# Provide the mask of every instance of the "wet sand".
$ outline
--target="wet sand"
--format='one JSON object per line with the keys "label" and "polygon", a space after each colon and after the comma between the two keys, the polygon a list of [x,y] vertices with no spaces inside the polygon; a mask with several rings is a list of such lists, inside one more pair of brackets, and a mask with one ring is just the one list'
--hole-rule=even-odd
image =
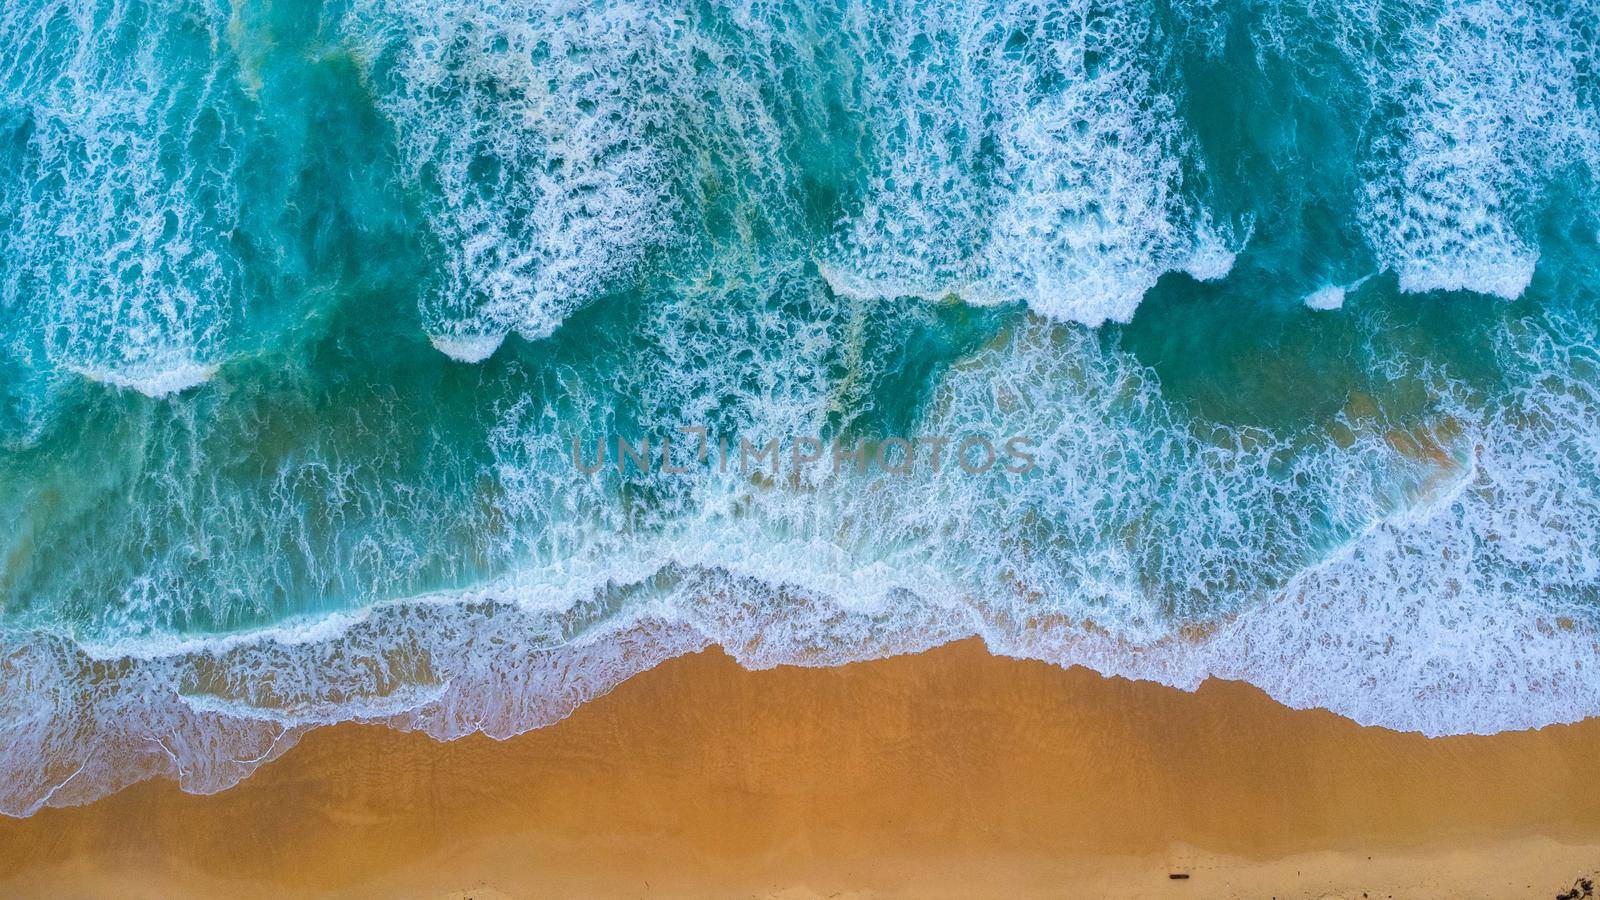
{"label": "wet sand", "polygon": [[672,661],[624,684],[557,725],[501,743],[477,736],[448,744],[371,725],[322,729],[238,787],[211,797],[186,795],[168,781],[145,783],[91,805],[0,821],[0,895],[154,897],[327,895],[367,897],[718,896],[1555,897],[1600,869],[1600,720],[1530,732],[1436,739],[1357,726],[1327,712],[1287,710],[1245,684],[1211,682],[1195,693],[992,656],[974,641],[921,654],[837,668],[747,672],[716,650]]}

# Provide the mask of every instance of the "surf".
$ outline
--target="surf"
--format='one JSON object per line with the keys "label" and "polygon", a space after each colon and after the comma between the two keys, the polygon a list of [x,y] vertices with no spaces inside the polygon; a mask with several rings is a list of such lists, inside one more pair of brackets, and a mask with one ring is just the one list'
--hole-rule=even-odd
{"label": "surf", "polygon": [[[1593,668],[1600,593],[1600,405],[1592,24],[1586,11],[1470,3],[1215,5],[830,1],[819,4],[451,3],[215,4],[182,0],[25,0],[0,18],[0,494],[0,721],[16,739],[0,759],[7,815],[81,802],[155,776],[204,792],[232,786],[315,727],[362,720],[449,738],[541,728],[659,661],[718,645],[745,666],[838,665],[980,637],[992,651],[1193,689],[1209,677],[1249,681],[1283,703],[1430,735],[1521,730],[1600,714]],[[685,424],[765,444],[804,436],[845,447],[864,435],[1025,435],[1039,451],[1035,470],[751,473],[572,466],[574,438],[676,436]]]}

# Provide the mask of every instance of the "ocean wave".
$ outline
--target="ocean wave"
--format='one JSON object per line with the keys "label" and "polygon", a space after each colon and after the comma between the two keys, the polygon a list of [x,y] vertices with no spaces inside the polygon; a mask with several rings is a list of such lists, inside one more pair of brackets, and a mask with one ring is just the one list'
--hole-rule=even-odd
{"label": "ocean wave", "polygon": [[1173,42],[1142,3],[1014,4],[937,4],[912,11],[892,4],[864,30],[874,65],[867,69],[871,178],[860,210],[848,219],[827,259],[834,288],[856,296],[958,296],[979,304],[1022,301],[1044,316],[1089,324],[1128,320],[1146,291],[1167,271],[1183,270],[1207,281],[1227,275],[1237,243],[1215,227],[1197,186],[1205,167],[1179,109],[1182,86],[1162,76],[1172,70]]}
{"label": "ocean wave", "polygon": [[126,389],[131,389],[155,399],[189,390],[210,380],[218,370],[217,365],[205,365],[187,360],[163,360],[147,366],[101,369],[73,367],[74,371],[91,381],[99,382]]}
{"label": "ocean wave", "polygon": [[[168,775],[193,792],[222,790],[283,751],[308,729],[339,721],[377,722],[449,739],[480,731],[498,739],[558,721],[582,703],[666,659],[717,644],[746,666],[838,665],[980,636],[992,651],[1193,689],[1209,676],[1250,681],[1289,706],[1326,708],[1361,722],[1434,735],[1530,728],[1600,714],[1600,683],[1585,662],[1595,657],[1600,507],[1600,390],[1590,358],[1592,323],[1556,318],[1543,328],[1500,337],[1501,352],[1542,362],[1492,414],[1474,413],[1470,393],[1440,382],[1441,414],[1410,426],[1387,421],[1380,410],[1355,404],[1323,436],[1296,450],[1262,433],[1196,434],[1161,404],[1149,374],[1083,331],[1031,321],[950,372],[927,413],[929,429],[982,429],[996,423],[1042,430],[1038,476],[874,478],[763,486],[746,478],[692,479],[658,526],[642,529],[637,518],[590,520],[565,543],[577,553],[479,585],[225,636],[81,635],[7,628],[0,705],[13,744],[0,758],[7,814],[87,801],[139,779]],[[525,472],[544,449],[538,417],[510,409],[498,438],[502,464]],[[550,512],[544,491],[597,491],[544,470],[543,480],[512,481],[507,514]],[[697,337],[680,333],[671,345],[690,349]]]}
{"label": "ocean wave", "polygon": [[1540,255],[1534,229],[1551,175],[1577,167],[1596,177],[1595,136],[1600,133],[1600,108],[1583,87],[1596,52],[1593,11],[1561,5],[1421,0],[1378,9],[1308,3],[1335,30],[1334,43],[1367,78],[1367,145],[1361,165],[1365,174],[1359,216],[1365,237],[1384,264],[1395,271],[1404,292],[1473,291],[1513,300],[1529,287]]}
{"label": "ocean wave", "polygon": [[368,54],[380,105],[395,124],[400,151],[411,179],[430,186],[429,220],[444,250],[445,269],[424,303],[424,327],[447,346],[462,346],[481,335],[515,330],[532,341],[549,335],[571,311],[597,296],[638,265],[646,248],[661,241],[670,227],[672,160],[646,133],[669,125],[669,72],[653,58],[668,18],[637,4],[442,4],[429,2],[356,4],[345,24]]}
{"label": "ocean wave", "polygon": [[18,158],[0,202],[8,225],[0,290],[14,352],[26,355],[29,342],[42,342],[52,363],[63,369],[100,373],[101,379],[163,394],[173,392],[148,374],[170,368],[169,359],[184,358],[192,372],[218,363],[241,293],[239,262],[227,238],[240,217],[236,184],[248,105],[230,57],[214,52],[224,43],[229,17],[227,4],[197,4],[190,15],[164,15],[135,4],[42,0],[11,4],[0,15],[0,39],[9,49],[0,59],[0,106],[16,112],[22,123]]}
{"label": "ocean wave", "polygon": [[[602,297],[648,283],[669,255],[708,265],[707,247],[801,245],[817,259],[836,291],[863,298],[958,297],[980,304],[1020,302],[1057,321],[1126,322],[1161,275],[1176,271],[1209,281],[1226,276],[1262,211],[1218,188],[1232,135],[1190,96],[1210,56],[1253,53],[1260,69],[1238,75],[1324,101],[1290,106],[1286,129],[1348,132],[1357,182],[1328,188],[1357,237],[1407,292],[1462,289],[1513,299],[1526,291],[1540,258],[1535,228],[1553,179],[1598,168],[1592,13],[1560,5],[1415,1],[1378,10],[1316,0],[1237,10],[1140,2],[1041,4],[1029,0],[830,2],[802,11],[776,5],[353,2],[319,13],[303,26],[356,55],[410,196],[424,215],[435,253],[419,301],[423,332],[461,361],[482,361],[488,335],[548,338],[571,313]],[[84,0],[41,0],[12,7],[0,25],[14,48],[0,74],[0,102],[27,118],[13,189],[0,198],[13,229],[6,242],[5,305],[65,368],[140,369],[177,352],[217,365],[247,305],[238,240],[244,224],[239,188],[256,147],[278,139],[261,104],[264,65],[278,36],[224,5],[167,0],[105,6]],[[1248,133],[1239,152],[1293,165],[1301,147]],[[1297,80],[1277,86],[1273,59]]]}
{"label": "ocean wave", "polygon": [[1450,501],[1407,525],[1383,525],[1281,594],[1202,633],[1135,642],[1065,616],[991,598],[928,597],[897,590],[891,603],[862,607],[751,576],[669,565],[652,576],[657,596],[609,617],[603,612],[617,585],[596,591],[593,601],[557,611],[478,596],[382,604],[338,621],[225,638],[133,647],[82,647],[57,635],[4,635],[6,687],[0,694],[12,744],[0,761],[5,787],[0,810],[11,815],[86,802],[151,776],[175,778],[186,791],[205,793],[226,789],[289,749],[308,729],[345,720],[378,723],[447,740],[478,732],[500,739],[555,723],[589,700],[669,658],[718,644],[745,666],[834,665],[918,650],[977,635],[995,652],[1194,689],[1209,676],[1248,680],[1289,706],[1328,708],[1366,724],[1441,734],[1532,728],[1600,713],[1600,687],[1580,663],[1596,651],[1596,630],[1533,603],[1467,594],[1440,605],[1435,588],[1459,573],[1407,561],[1409,590],[1369,591],[1423,547],[1436,549],[1459,540],[1447,523],[1460,501]]}

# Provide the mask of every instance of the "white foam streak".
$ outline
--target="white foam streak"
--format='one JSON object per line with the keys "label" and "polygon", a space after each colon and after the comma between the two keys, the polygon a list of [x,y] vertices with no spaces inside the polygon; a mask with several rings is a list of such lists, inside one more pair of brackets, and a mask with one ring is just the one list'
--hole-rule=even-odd
{"label": "white foam streak", "polygon": [[213,364],[202,364],[190,361],[162,362],[117,369],[100,369],[69,365],[69,369],[92,381],[108,384],[121,389],[132,389],[156,400],[189,390],[207,382],[215,375],[219,367]]}
{"label": "white foam streak", "polygon": [[430,335],[429,340],[434,347],[447,356],[459,362],[470,364],[482,362],[492,356],[506,338],[503,334],[474,335],[470,334],[458,335]]}

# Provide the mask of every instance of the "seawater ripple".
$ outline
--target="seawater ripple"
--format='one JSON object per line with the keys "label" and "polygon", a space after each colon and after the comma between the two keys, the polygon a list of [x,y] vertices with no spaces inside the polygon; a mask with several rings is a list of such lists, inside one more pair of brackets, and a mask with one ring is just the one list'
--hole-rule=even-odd
{"label": "seawater ripple", "polygon": [[[226,789],[316,727],[354,719],[451,738],[544,727],[641,670],[715,644],[747,666],[838,665],[978,636],[995,652],[1194,688],[1209,676],[1248,680],[1284,703],[1431,735],[1523,729],[1600,714],[1600,78],[1597,12],[1566,2],[827,0],[817,3],[536,0],[17,0],[0,12],[0,522],[0,813],[82,803],[153,776],[202,792]],[[781,472],[575,467],[572,440],[659,439],[690,427],[752,441],[1026,435],[1037,467]]]}

